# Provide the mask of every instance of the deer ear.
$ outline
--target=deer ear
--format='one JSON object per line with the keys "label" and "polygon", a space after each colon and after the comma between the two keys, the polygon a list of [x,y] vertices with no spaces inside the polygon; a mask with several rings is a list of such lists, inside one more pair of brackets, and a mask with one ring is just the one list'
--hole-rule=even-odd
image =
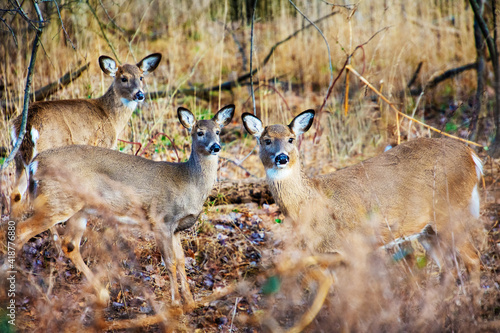
{"label": "deer ear", "polygon": [[242,116],[242,121],[244,126],[248,133],[257,138],[260,138],[261,135],[264,130],[261,120],[255,116],[249,113],[244,113]]}
{"label": "deer ear", "polygon": [[223,126],[227,126],[231,121],[234,115],[235,109],[235,105],[231,104],[224,107],[218,111],[212,119],[222,127]]}
{"label": "deer ear", "polygon": [[289,125],[290,130],[296,135],[298,136],[308,131],[310,128],[312,126],[315,114],[315,111],[311,109],[312,110],[307,110],[301,113],[293,119]]}
{"label": "deer ear", "polygon": [[137,62],[137,67],[138,67],[142,70],[144,75],[146,75],[150,73],[155,70],[158,66],[163,56],[159,53],[155,53],[150,55],[149,55],[143,59],[138,63]]}
{"label": "deer ear", "polygon": [[115,60],[107,56],[100,56],[99,59],[99,64],[102,71],[108,75],[114,77],[118,69],[118,66]]}
{"label": "deer ear", "polygon": [[188,129],[189,133],[190,132],[194,126],[196,122],[195,116],[194,116],[192,112],[185,108],[181,107],[179,107],[177,111],[179,121],[184,127]]}

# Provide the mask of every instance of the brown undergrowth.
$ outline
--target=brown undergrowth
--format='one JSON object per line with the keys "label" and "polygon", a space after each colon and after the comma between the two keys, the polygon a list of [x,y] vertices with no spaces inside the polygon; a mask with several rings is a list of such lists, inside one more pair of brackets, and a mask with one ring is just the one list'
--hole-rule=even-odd
{"label": "brown undergrowth", "polygon": [[[486,186],[482,192],[481,222],[488,234],[487,241],[481,245],[481,293],[473,297],[465,274],[447,275],[439,282],[433,262],[394,262],[391,257],[373,253],[377,248],[367,239],[354,237],[343,261],[287,247],[287,224],[274,205],[214,205],[208,202],[198,224],[182,234],[188,278],[197,306],[190,312],[170,307],[170,283],[151,232],[146,228],[118,224],[104,214],[91,219],[82,243],[82,257],[110,291],[111,299],[106,309],[98,309],[92,289],[70,261],[62,255],[48,230],[27,243],[16,257],[16,282],[17,330],[22,332],[107,331],[281,332],[287,330],[313,332],[352,331],[494,331],[500,329],[499,227],[498,162],[485,160]],[[218,174],[220,180],[265,176],[256,153],[244,160],[256,144],[243,131],[238,115],[253,110],[248,86],[240,85],[228,92],[214,92],[202,98],[180,93],[182,89],[210,87],[247,73],[250,33],[248,21],[229,18],[234,8],[221,1],[177,1],[174,7],[170,2],[137,0],[122,3],[104,0],[90,4],[106,27],[107,41],[86,3],[75,3],[75,8],[62,10],[62,19],[76,47],[76,51],[68,44],[54,15],[43,35],[44,54],[38,59],[32,88],[38,89],[89,61],[89,71],[49,99],[94,98],[103,94],[111,82],[96,66],[99,54],[113,55],[111,45],[122,62],[132,62],[150,52],[162,52],[164,59],[154,74],[145,79],[148,91],[168,91],[166,97],[145,102],[134,114],[120,139],[142,144],[147,158],[170,161],[185,160],[190,152],[190,142],[175,116],[178,105],[190,108],[199,117],[207,117],[225,103],[235,103],[237,111],[232,124],[222,133],[223,155],[236,163],[224,163]],[[319,24],[330,44],[335,76],[352,49],[370,39],[378,30],[388,27],[355,54],[351,64],[402,111],[450,133],[466,136],[473,109],[475,74],[471,70],[426,91],[422,98],[410,95],[406,85],[420,62],[424,63],[413,87],[421,86],[444,71],[475,61],[472,11],[460,2],[411,2],[400,0],[361,2],[355,11],[328,6],[325,2],[296,2],[312,20],[336,10],[340,12]],[[426,129],[405,120],[397,124],[393,112],[351,75],[348,114],[344,114],[345,76],[341,77],[318,120],[322,134],[307,133],[300,144],[304,168],[309,175],[327,173],[377,154],[396,140],[398,127],[403,140],[428,135]],[[304,109],[319,108],[329,87],[330,72],[325,45],[320,35],[310,29],[278,47],[269,62],[255,75],[257,113],[266,124],[287,122]],[[0,149],[10,150],[9,127],[13,116],[19,114],[31,41],[20,21],[12,23],[19,36],[19,48],[7,37],[0,39],[3,61],[0,71],[2,86],[1,99],[15,99],[14,114],[4,113],[0,123]],[[254,64],[259,64],[272,46],[303,27],[305,21],[284,1],[258,1],[270,7],[273,17],[260,10],[255,26]],[[494,129],[489,110],[493,92],[488,85],[484,92],[485,101],[480,117],[478,142],[487,145]],[[7,197],[13,182],[12,167],[1,175],[2,228],[9,222]],[[138,146],[123,142],[117,148],[126,153],[134,154]],[[0,290],[0,305],[8,298],[3,284]],[[5,313],[0,311],[0,332],[5,328]],[[6,283],[6,271],[0,268],[0,282]],[[168,133],[169,139],[155,135],[160,132]],[[64,235],[64,226],[57,227],[59,234]]]}
{"label": "brown undergrowth", "polygon": [[[500,295],[498,288],[498,227],[495,205],[483,206],[481,221],[489,232],[487,242],[482,248],[481,293],[473,296],[465,272],[461,271],[458,276],[447,274],[439,279],[433,262],[395,260],[378,250],[368,239],[356,235],[346,240],[347,246],[343,257],[323,256],[297,249],[290,234],[285,238],[282,233],[290,221],[284,220],[275,206],[239,205],[207,206],[201,219],[193,229],[183,232],[182,241],[186,256],[186,270],[197,306],[193,311],[184,313],[171,307],[169,281],[151,231],[144,228],[118,225],[105,216],[92,219],[82,242],[82,254],[88,264],[106,285],[111,295],[110,303],[102,312],[96,307],[93,291],[68,259],[62,255],[50,232],[46,232],[27,243],[17,257],[16,299],[18,308],[17,330],[29,332],[62,331],[92,331],[98,329],[96,317],[102,316],[108,330],[119,332],[128,327],[155,332],[169,331],[228,332],[304,331],[313,332],[352,331],[427,331],[431,332],[454,331],[484,331],[500,318],[497,312]],[[56,229],[64,237],[64,225]]]}

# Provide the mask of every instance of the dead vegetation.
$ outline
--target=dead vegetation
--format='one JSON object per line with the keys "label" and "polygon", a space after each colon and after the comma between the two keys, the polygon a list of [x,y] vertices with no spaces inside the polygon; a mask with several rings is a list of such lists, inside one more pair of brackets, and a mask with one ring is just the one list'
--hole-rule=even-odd
{"label": "dead vegetation", "polygon": [[[170,282],[151,230],[117,224],[103,214],[90,220],[81,247],[83,259],[111,293],[108,307],[98,308],[94,294],[84,277],[61,252],[48,231],[33,239],[17,255],[16,330],[29,332],[64,331],[236,332],[427,331],[497,331],[500,327],[498,191],[498,161],[489,158],[479,149],[485,165],[480,224],[484,224],[485,240],[476,244],[481,254],[481,293],[472,293],[464,271],[438,278],[436,266],[420,254],[411,262],[381,254],[370,240],[355,236],[347,240],[346,258],[319,256],[294,247],[294,231],[261,189],[259,197],[247,196],[248,187],[213,192],[198,223],[180,236],[186,257],[186,270],[197,308],[189,312],[170,306]],[[190,143],[176,119],[175,109],[183,105],[205,119],[224,104],[235,103],[237,112],[231,125],[222,133],[223,151],[217,178],[225,183],[264,177],[263,167],[253,149],[254,144],[237,121],[242,112],[253,112],[248,82],[237,79],[249,72],[250,32],[247,9],[237,14],[238,1],[183,1],[174,3],[137,0],[124,2],[90,1],[79,3],[60,3],[62,20],[72,43],[64,35],[56,15],[45,27],[34,75],[33,92],[45,87],[89,61],[91,67],[48,98],[53,99],[97,97],[111,84],[98,70],[97,55],[109,54],[123,63],[135,61],[146,53],[161,52],[165,60],[146,82],[148,91],[166,92],[163,97],[148,101],[134,113],[117,149],[134,155],[140,143],[147,158],[171,161],[184,160],[190,155]],[[352,56],[350,64],[395,104],[396,109],[454,135],[467,136],[470,121],[474,114],[475,74],[474,66],[431,86],[427,84],[448,71],[476,62],[472,11],[462,2],[363,2],[356,8],[332,7],[319,0],[296,3],[313,21],[338,11],[318,24],[330,44],[335,77],[357,45],[370,41]],[[301,31],[307,24],[286,1],[269,1],[259,7],[255,24],[254,68],[259,68],[254,77],[257,115],[266,123],[288,123],[293,116],[308,108],[319,109],[323,103],[331,80],[325,43],[313,28]],[[314,175],[330,172],[382,152],[388,143],[429,135],[427,128],[396,117],[387,105],[351,74],[349,78],[348,114],[345,113],[345,71],[330,93],[316,126],[304,137],[300,145],[306,173]],[[11,22],[19,38],[17,48],[5,30],[0,37],[2,105],[8,102],[15,113],[5,112],[0,124],[0,145],[10,150],[9,128],[13,116],[20,113],[32,36],[17,18]],[[477,141],[486,147],[495,131],[490,101],[495,97],[490,81],[486,83],[480,108]],[[7,301],[6,272],[0,269],[0,330],[9,332],[3,304]],[[2,196],[7,197],[13,184],[13,167],[2,174]],[[239,82],[226,91],[200,92],[226,82]],[[2,229],[9,220],[8,202],[3,200]],[[264,65],[265,59],[272,47],[298,31],[302,32],[278,46]],[[43,10],[55,12],[52,1],[43,3]],[[64,224],[57,231],[64,236]],[[371,40],[376,32],[388,27]]]}

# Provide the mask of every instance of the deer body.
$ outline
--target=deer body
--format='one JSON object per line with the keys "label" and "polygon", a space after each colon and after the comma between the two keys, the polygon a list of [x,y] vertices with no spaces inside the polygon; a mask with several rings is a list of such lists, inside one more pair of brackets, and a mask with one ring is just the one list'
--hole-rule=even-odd
{"label": "deer body", "polygon": [[[119,135],[138,104],[144,100],[142,77],[156,69],[161,59],[161,54],[148,55],[136,65],[125,64],[119,67],[114,60],[103,55],[99,59],[101,70],[116,79],[104,95],[95,99],[80,99],[36,102],[29,106],[26,132],[16,159],[16,175],[18,180],[12,195],[13,202],[20,201],[24,194],[23,189],[27,183],[26,168],[37,153],[52,148],[75,144],[82,144],[113,148],[116,144]],[[13,120],[12,133],[12,142],[16,140],[21,127],[22,117],[20,116]]]}
{"label": "deer body", "polygon": [[220,129],[229,123],[234,113],[234,106],[230,105],[220,110],[213,119],[196,121],[192,113],[181,107],[178,112],[181,123],[192,132],[193,143],[191,156],[187,162],[181,163],[157,162],[99,147],[75,145],[48,150],[39,154],[31,165],[32,178],[36,185],[32,187],[37,194],[34,202],[35,212],[31,218],[19,223],[17,228],[18,242],[21,246],[32,237],[48,229],[56,224],[67,220],[67,231],[63,241],[63,249],[67,255],[86,276],[98,293],[100,302],[106,302],[109,298],[107,292],[84,263],[79,251],[80,241],[86,226],[86,216],[104,208],[120,221],[130,223],[141,223],[146,220],[155,232],[155,237],[169,272],[173,300],[177,301],[179,297],[177,285],[177,271],[180,278],[183,297],[191,305],[193,301],[184,269],[184,255],[176,232],[193,226],[202,210],[203,204],[216,180],[217,175]]}
{"label": "deer body", "polygon": [[[289,125],[272,125],[264,128],[258,118],[246,113],[241,116],[248,132],[258,138],[260,147],[260,157],[266,170],[267,181],[274,198],[282,211],[297,224],[306,223],[304,232],[308,234],[308,241],[316,250],[324,252],[338,251],[346,235],[353,232],[363,233],[370,232],[378,237],[380,244],[384,244],[395,239],[419,233],[430,222],[442,239],[449,239],[451,230],[456,231],[457,236],[474,229],[474,220],[479,217],[479,199],[477,183],[482,171],[481,162],[472,150],[461,143],[452,140],[423,138],[404,143],[380,155],[333,173],[316,177],[308,177],[301,169],[298,151],[295,139],[312,125],[314,111],[308,110],[297,116]],[[467,267],[478,271],[479,265],[477,253],[469,241],[457,242]]]}

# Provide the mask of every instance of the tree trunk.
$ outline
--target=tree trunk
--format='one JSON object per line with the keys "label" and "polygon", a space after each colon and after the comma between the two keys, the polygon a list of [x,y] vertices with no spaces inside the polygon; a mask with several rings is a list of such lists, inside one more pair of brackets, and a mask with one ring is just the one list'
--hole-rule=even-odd
{"label": "tree trunk", "polygon": [[[482,106],[483,95],[485,83],[485,78],[484,74],[485,68],[485,59],[484,48],[485,44],[477,19],[474,19],[474,32],[476,52],[476,58],[477,66],[476,70],[477,74],[477,88],[473,106],[473,112],[471,121],[469,129],[470,131],[470,138],[472,141],[476,141],[478,130],[477,124],[480,112],[481,112]],[[481,16],[484,10],[484,0],[478,0],[478,4],[480,9]]]}

